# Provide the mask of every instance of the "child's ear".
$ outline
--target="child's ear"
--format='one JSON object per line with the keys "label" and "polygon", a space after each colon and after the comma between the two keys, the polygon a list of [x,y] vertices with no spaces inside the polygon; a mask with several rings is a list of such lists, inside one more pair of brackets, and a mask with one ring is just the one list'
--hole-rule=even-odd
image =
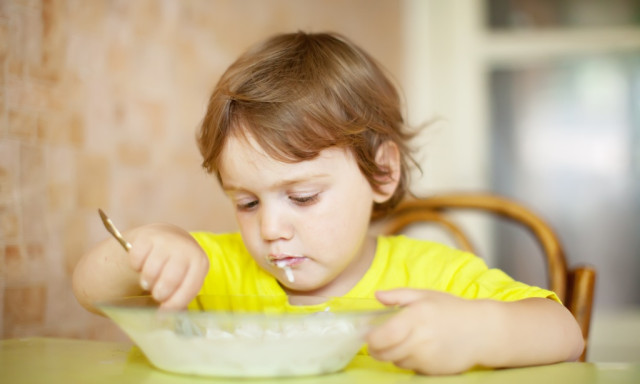
{"label": "child's ear", "polygon": [[376,153],[375,161],[380,168],[389,170],[389,173],[385,176],[381,177],[378,181],[381,182],[379,186],[379,191],[374,191],[374,201],[378,203],[383,203],[393,196],[399,183],[400,173],[400,152],[395,142],[387,141],[380,145]]}

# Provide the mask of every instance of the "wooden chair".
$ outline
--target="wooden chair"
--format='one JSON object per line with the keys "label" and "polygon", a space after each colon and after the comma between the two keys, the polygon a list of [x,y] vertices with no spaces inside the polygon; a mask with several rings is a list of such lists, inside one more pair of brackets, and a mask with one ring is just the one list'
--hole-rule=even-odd
{"label": "wooden chair", "polygon": [[409,200],[401,203],[395,210],[380,223],[382,234],[398,234],[412,224],[428,222],[434,223],[446,229],[453,237],[459,248],[477,254],[469,238],[458,224],[451,220],[446,214],[448,212],[466,210],[480,211],[508,219],[530,231],[541,247],[545,256],[550,290],[554,291],[574,316],[580,325],[585,343],[585,349],[579,361],[585,361],[586,356],[595,285],[596,271],[592,266],[581,266],[569,269],[560,241],[552,229],[539,216],[516,201],[500,196],[489,194],[449,194],[420,199]]}

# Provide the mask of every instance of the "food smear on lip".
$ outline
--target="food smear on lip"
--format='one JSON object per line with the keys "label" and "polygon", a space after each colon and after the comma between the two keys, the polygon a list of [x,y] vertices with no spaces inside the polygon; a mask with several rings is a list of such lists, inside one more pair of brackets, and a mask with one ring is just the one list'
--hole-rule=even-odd
{"label": "food smear on lip", "polygon": [[291,269],[286,260],[276,260],[275,265],[279,268],[283,269],[287,278],[287,279],[290,283],[294,283],[295,282],[295,278]]}

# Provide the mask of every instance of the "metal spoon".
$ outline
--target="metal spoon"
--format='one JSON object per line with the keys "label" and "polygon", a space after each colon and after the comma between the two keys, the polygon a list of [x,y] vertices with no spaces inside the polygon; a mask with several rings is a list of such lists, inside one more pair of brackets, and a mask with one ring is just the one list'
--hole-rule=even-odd
{"label": "metal spoon", "polygon": [[[203,336],[202,332],[199,327],[192,323],[187,316],[183,314],[177,314],[176,321],[176,333],[186,336]],[[104,225],[108,232],[119,242],[127,253],[133,247],[129,242],[125,240],[119,231],[108,216],[99,208],[99,214]],[[147,290],[147,286],[142,288]]]}
{"label": "metal spoon", "polygon": [[124,239],[109,217],[100,209],[98,209],[101,218],[104,225],[108,232],[112,234],[114,238],[118,241],[127,252],[132,248],[131,244]]}

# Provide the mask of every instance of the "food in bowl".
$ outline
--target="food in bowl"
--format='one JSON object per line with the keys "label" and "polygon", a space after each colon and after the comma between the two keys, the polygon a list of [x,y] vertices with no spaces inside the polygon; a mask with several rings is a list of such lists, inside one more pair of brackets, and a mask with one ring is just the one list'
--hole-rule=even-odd
{"label": "food in bowl", "polygon": [[397,309],[387,308],[373,299],[324,298],[316,297],[201,295],[195,299],[201,309],[196,311],[171,311],[159,309],[157,303],[149,296],[132,297],[96,304],[108,316],[136,343],[153,365],[160,369],[178,373],[209,376],[240,377],[274,377],[312,375],[335,372],[344,368],[364,345],[364,336],[373,327],[381,323]]}

